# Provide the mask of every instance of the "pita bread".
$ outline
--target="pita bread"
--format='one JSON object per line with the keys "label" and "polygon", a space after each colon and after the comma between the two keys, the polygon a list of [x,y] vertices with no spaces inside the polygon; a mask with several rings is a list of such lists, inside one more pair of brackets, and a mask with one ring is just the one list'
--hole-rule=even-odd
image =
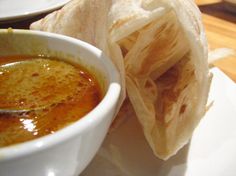
{"label": "pita bread", "polygon": [[[132,115],[136,115],[143,129],[145,136],[155,155],[162,159],[167,159],[174,154],[184,145],[188,142],[195,128],[206,111],[206,105],[211,77],[208,70],[207,57],[207,42],[202,24],[200,12],[192,0],[80,0],[73,0],[61,9],[32,24],[31,29],[47,31],[71,36],[85,41],[99,48],[107,54],[112,60],[120,72],[122,81],[123,93],[121,99],[121,104],[126,96],[129,102],[124,103],[119,116],[124,116],[129,109],[135,109]],[[127,97],[125,94],[127,90]]]}

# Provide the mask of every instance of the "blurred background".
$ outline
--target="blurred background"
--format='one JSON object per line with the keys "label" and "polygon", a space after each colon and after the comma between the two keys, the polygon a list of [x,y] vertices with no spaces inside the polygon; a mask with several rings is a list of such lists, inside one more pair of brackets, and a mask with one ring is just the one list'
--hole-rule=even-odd
{"label": "blurred background", "polygon": [[209,50],[213,52],[213,58],[219,59],[212,63],[218,67],[222,70],[236,82],[236,53],[235,55],[236,49],[236,0],[194,0],[199,7],[203,15],[203,22],[205,26],[207,38],[209,43]]}

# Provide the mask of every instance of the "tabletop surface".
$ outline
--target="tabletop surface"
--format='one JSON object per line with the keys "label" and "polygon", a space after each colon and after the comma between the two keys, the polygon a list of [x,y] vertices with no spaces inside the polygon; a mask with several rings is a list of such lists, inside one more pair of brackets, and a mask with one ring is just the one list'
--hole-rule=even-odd
{"label": "tabletop surface", "polygon": [[[236,6],[232,6],[229,4],[220,0],[194,0],[199,7],[202,13],[203,20],[209,45],[209,50],[211,51],[216,49],[223,48],[231,49],[235,51],[235,53],[214,62],[212,63],[219,68],[224,72],[232,79],[236,82]],[[45,16],[45,14],[43,14],[24,21],[6,24],[0,24],[0,28],[5,28],[10,27],[15,28],[19,28],[23,29],[28,27],[32,22],[37,20]],[[227,9],[232,9],[230,10]]]}
{"label": "tabletop surface", "polygon": [[[220,48],[226,48],[233,49],[236,53],[236,5],[229,4],[220,0],[197,0],[194,2],[196,2],[200,9],[202,13],[203,21],[205,28],[210,50],[212,50]],[[236,82],[236,55],[235,53],[231,55],[219,60],[214,62],[214,65],[218,67],[223,71]],[[229,8],[232,8],[230,12]],[[234,13],[232,10],[235,10]]]}

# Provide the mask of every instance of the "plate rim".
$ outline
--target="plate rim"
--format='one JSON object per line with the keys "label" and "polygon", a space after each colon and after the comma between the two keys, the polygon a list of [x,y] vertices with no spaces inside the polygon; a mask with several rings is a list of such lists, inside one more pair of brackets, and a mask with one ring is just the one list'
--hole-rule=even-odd
{"label": "plate rim", "polygon": [[40,9],[30,11],[30,10],[27,12],[23,12],[16,15],[15,14],[13,15],[1,16],[0,14],[0,22],[4,22],[13,21],[19,19],[17,20],[22,19],[24,19],[28,17],[32,17],[40,14],[52,11],[61,7],[70,1],[72,0],[60,0],[57,2],[55,1],[51,6],[50,4],[47,8],[46,6],[42,8],[38,8]]}

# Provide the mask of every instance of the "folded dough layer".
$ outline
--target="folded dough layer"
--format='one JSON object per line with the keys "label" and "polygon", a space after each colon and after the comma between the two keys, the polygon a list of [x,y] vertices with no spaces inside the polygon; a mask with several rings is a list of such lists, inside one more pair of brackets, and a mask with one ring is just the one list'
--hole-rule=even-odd
{"label": "folded dough layer", "polygon": [[74,37],[85,41],[99,48],[109,56],[120,71],[122,82],[123,92],[120,103],[121,105],[126,96],[125,91],[129,100],[124,103],[119,116],[125,116],[131,105],[135,113],[131,114],[136,116],[142,126],[145,136],[155,155],[162,159],[166,159],[175,154],[190,139],[194,129],[197,125],[204,114],[207,100],[211,76],[209,74],[207,60],[207,44],[199,10],[192,0],[79,0],[73,0],[61,9],[32,24],[31,29],[41,30],[58,33]]}

